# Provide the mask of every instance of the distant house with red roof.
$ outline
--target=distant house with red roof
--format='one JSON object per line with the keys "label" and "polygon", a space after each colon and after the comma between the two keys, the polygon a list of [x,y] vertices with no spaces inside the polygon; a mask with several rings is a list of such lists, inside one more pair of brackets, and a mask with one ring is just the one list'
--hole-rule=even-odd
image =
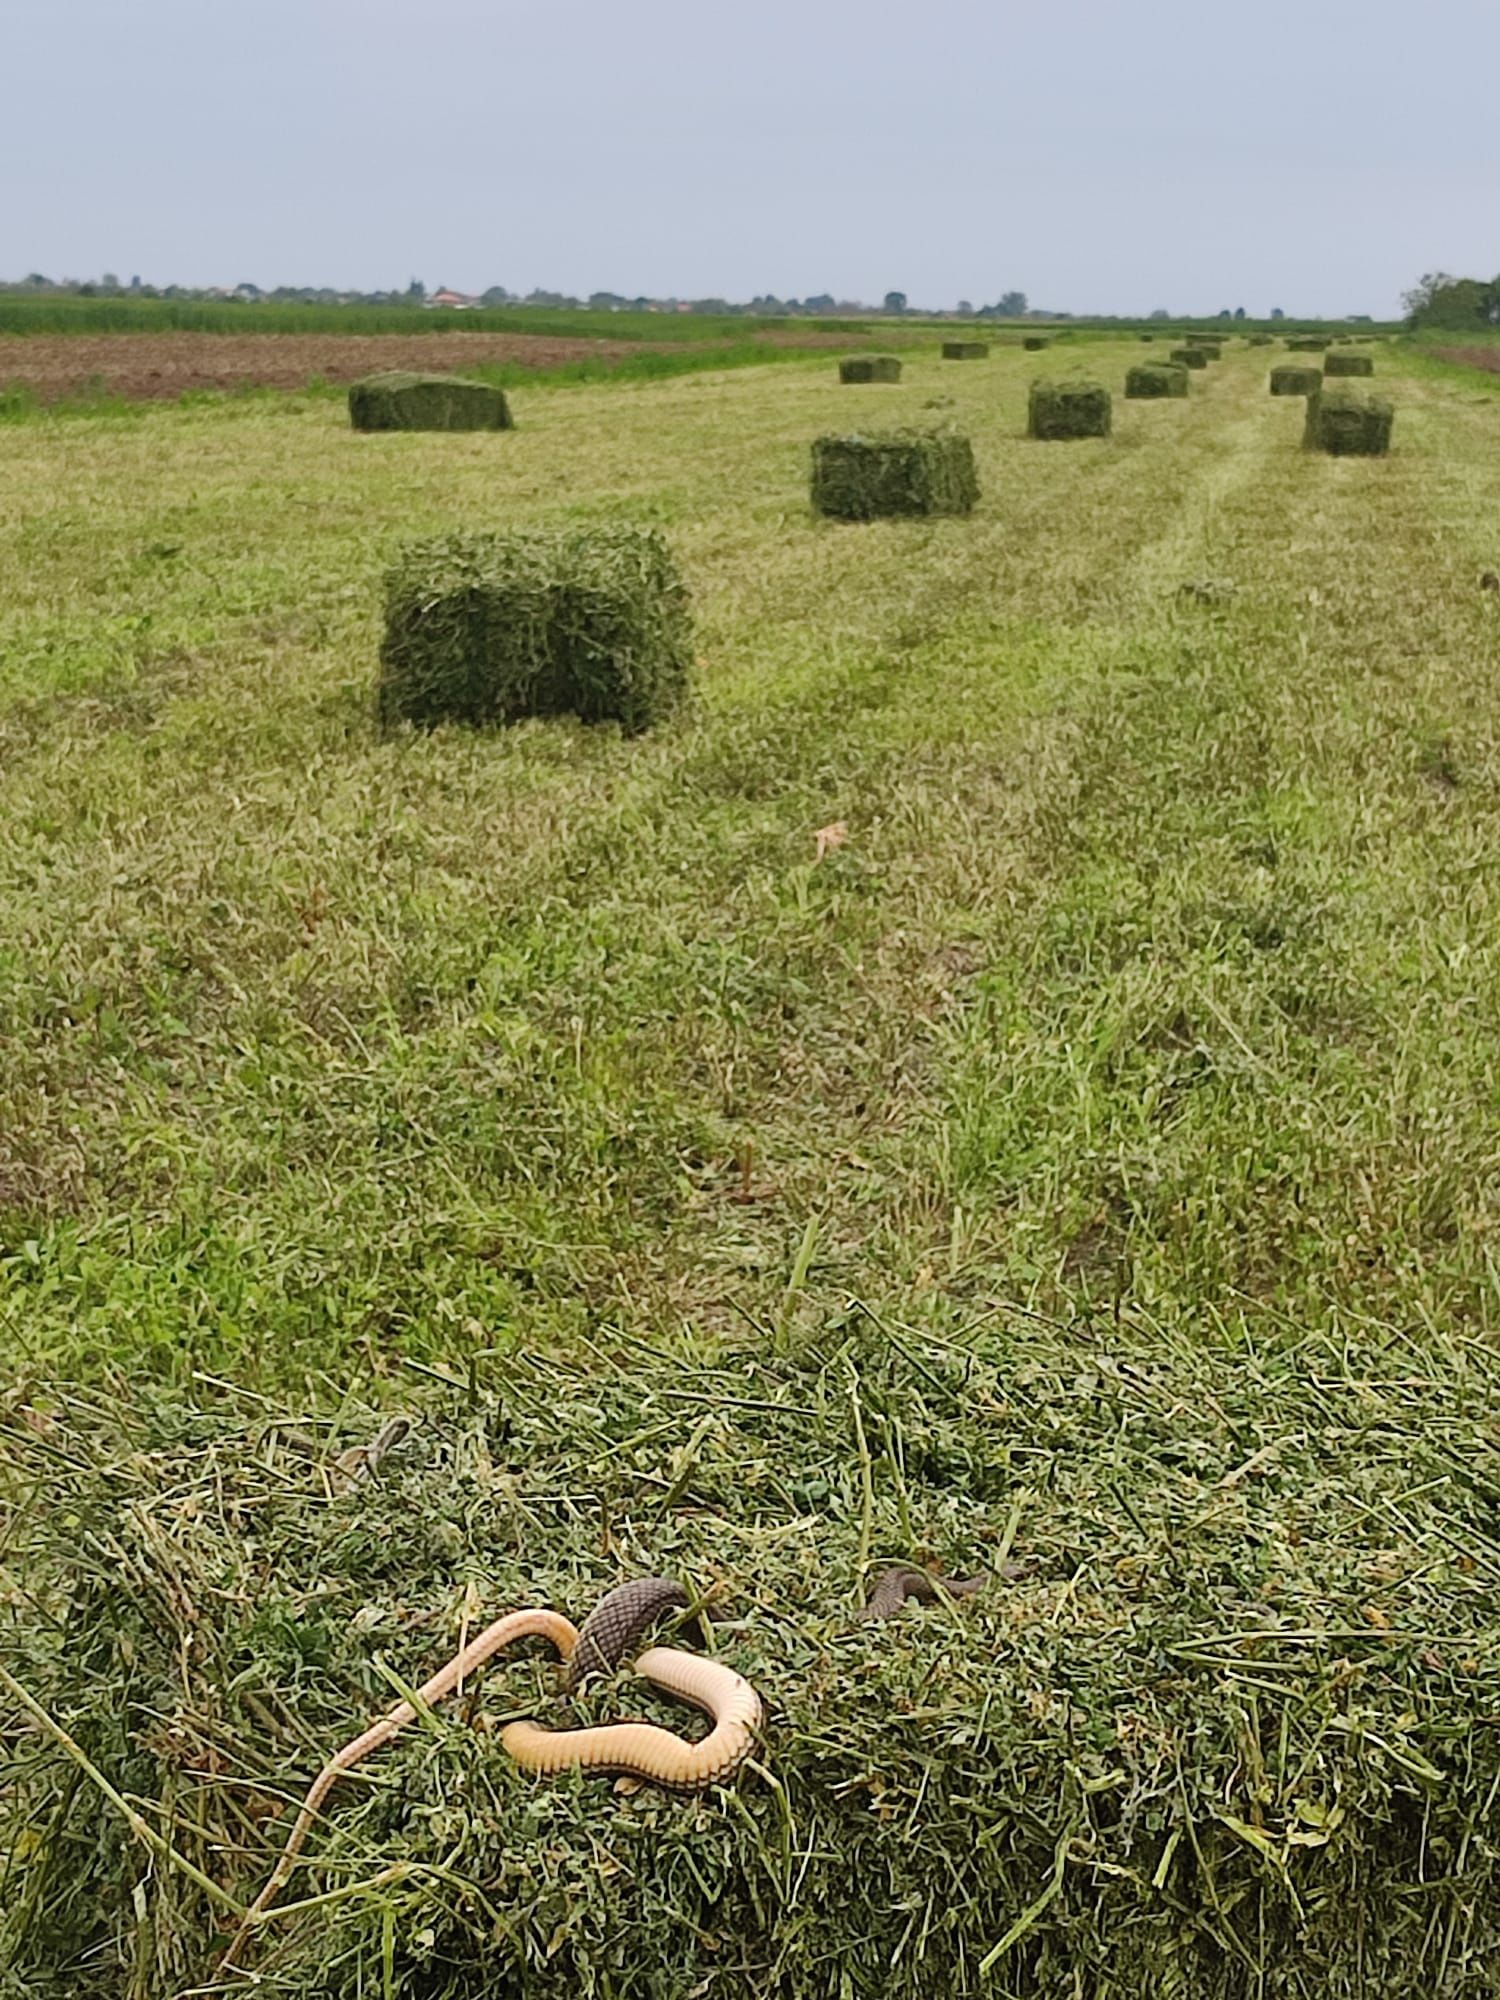
{"label": "distant house with red roof", "polygon": [[441,288],[426,299],[425,303],[428,307],[454,309],[473,309],[480,306],[481,301],[478,297],[459,293],[447,288]]}

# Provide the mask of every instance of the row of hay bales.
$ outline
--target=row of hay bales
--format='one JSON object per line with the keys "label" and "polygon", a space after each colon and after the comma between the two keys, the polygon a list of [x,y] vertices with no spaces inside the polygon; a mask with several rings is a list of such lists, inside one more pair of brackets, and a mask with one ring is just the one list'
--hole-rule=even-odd
{"label": "row of hay bales", "polygon": [[[667,544],[654,529],[613,525],[436,538],[408,546],[387,576],[378,709],[385,723],[491,725],[566,713],[640,732],[671,712],[688,688],[694,649],[687,591]],[[957,431],[908,429],[821,436],[812,446],[811,501],[815,513],[839,521],[968,515],[980,493],[972,443]],[[360,430],[505,430],[513,423],[503,391],[481,383],[403,373],[374,377],[350,390],[350,421]],[[1338,454],[1387,450],[1392,406],[1323,378],[1373,373],[1367,357],[1329,355],[1323,369],[1292,367],[1272,370],[1271,393],[1308,397],[1305,443]],[[1041,441],[1109,437],[1114,401],[1104,384],[1083,379],[1033,381],[1028,396],[1028,435]],[[1208,336],[1193,336],[1166,359],[1130,368],[1124,392],[1131,400],[1187,397],[1191,372],[1220,357],[1222,345]],[[844,383],[893,383],[902,377],[899,357],[863,354],[838,364]],[[955,361],[985,358],[983,342],[949,342],[944,356]]]}

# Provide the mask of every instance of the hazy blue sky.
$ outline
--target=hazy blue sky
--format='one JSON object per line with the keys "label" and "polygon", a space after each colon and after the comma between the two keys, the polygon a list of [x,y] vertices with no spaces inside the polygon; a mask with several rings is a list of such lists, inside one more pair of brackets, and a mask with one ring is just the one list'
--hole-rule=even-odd
{"label": "hazy blue sky", "polygon": [[1500,267],[1500,6],[1489,0],[1272,0],[1195,7],[1143,0],[748,0],[736,8],[695,0],[42,0],[0,0],[0,275],[138,273],[150,281],[431,285],[746,297],[761,291],[874,298],[895,287],[926,305],[989,301],[1013,286],[1058,309],[1394,313],[1401,290],[1430,267],[1489,277]]}

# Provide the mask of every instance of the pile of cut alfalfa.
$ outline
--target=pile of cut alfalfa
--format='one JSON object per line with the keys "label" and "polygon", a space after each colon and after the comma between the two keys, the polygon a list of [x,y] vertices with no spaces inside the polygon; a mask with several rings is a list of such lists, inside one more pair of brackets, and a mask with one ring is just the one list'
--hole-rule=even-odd
{"label": "pile of cut alfalfa", "polygon": [[[292,2000],[467,2000],[521,1994],[584,2000],[806,2000],[983,1992],[1029,2000],[1480,2000],[1500,1963],[1500,1447],[1493,1421],[1499,1364],[1483,1344],[1351,1321],[1316,1332],[1109,1317],[1062,1326],[1010,1309],[927,1304],[920,1325],[880,1322],[856,1305],[808,1345],[785,1346],[770,1328],[740,1352],[663,1351],[608,1327],[569,1360],[481,1350],[453,1377],[384,1375],[385,1406],[274,1407],[251,1395],[198,1410],[120,1381],[85,1399],[11,1397],[0,1413],[0,1854],[0,1992],[16,2000],[111,2000],[203,1990],[232,1920],[266,1877],[306,1784],[329,1754],[503,1609],[549,1603],[578,1615],[623,1575],[677,1573],[712,1601],[715,1649],[763,1690],[770,1717],[762,1755],[732,1790],[690,1799],[522,1776],[497,1745],[496,1725],[517,1710],[564,1722],[553,1670],[534,1648],[500,1660],[336,1790],[252,1959],[261,1992]],[[890,1557],[997,1574],[978,1598],[871,1627],[856,1618],[865,1574]],[[407,1442],[357,1483],[336,1464],[398,1407],[414,1420]],[[587,1696],[581,1715],[683,1718],[624,1678]]]}

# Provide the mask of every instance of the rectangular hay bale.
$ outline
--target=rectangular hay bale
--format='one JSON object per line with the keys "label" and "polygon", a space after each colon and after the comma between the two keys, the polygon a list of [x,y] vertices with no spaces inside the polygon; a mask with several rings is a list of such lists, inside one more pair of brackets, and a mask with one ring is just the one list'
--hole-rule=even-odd
{"label": "rectangular hay bale", "polygon": [[829,518],[848,521],[931,515],[964,515],[971,511],[980,493],[971,442],[966,436],[951,431],[898,430],[889,432],[823,436],[812,447],[811,502],[814,512]]}
{"label": "rectangular hay bale", "polygon": [[1306,353],[1323,353],[1329,348],[1330,342],[1326,338],[1314,336],[1298,336],[1287,339],[1286,346],[1288,351]]}
{"label": "rectangular hay bale", "polygon": [[1209,356],[1198,346],[1183,346],[1170,350],[1169,359],[1174,363],[1192,369],[1202,369],[1208,366]]}
{"label": "rectangular hay bale", "polygon": [[1349,352],[1330,352],[1326,357],[1323,370],[1324,375],[1330,377],[1369,377],[1374,375],[1374,364],[1371,356]]}
{"label": "rectangular hay bale", "polygon": [[692,634],[686,590],[665,539],[654,529],[609,525],[488,535],[452,535],[411,544],[387,574],[379,701],[381,720],[431,726],[450,720],[481,726],[570,712],[587,721],[617,720],[632,734],[666,715],[686,691],[692,658]]}
{"label": "rectangular hay bale", "polygon": [[1032,352],[1038,352],[1047,348],[1050,344],[1050,338],[1038,335],[1024,336],[1022,345],[1025,351]]}
{"label": "rectangular hay bale", "polygon": [[1359,390],[1340,386],[1331,388],[1319,386],[1308,398],[1304,446],[1335,455],[1384,455],[1390,450],[1395,408],[1389,401]]}
{"label": "rectangular hay bale", "polygon": [[974,340],[947,340],[942,343],[942,358],[946,360],[979,360],[987,357],[989,349],[987,342]]}
{"label": "rectangular hay bale", "polygon": [[839,362],[839,378],[841,383],[886,383],[900,381],[902,372],[902,362],[898,357],[883,355],[847,357]]}
{"label": "rectangular hay bale", "polygon": [[351,385],[347,402],[352,428],[364,432],[502,430],[515,427],[504,390],[489,384],[458,377],[387,370]]}
{"label": "rectangular hay bale", "polygon": [[1125,397],[1132,400],[1188,397],[1190,381],[1188,369],[1180,364],[1153,363],[1132,367],[1126,374]]}
{"label": "rectangular hay bale", "polygon": [[1319,369],[1305,366],[1283,365],[1271,370],[1269,378],[1269,391],[1272,396],[1306,396],[1316,393],[1322,386],[1322,374]]}
{"label": "rectangular hay bale", "polygon": [[1061,440],[1110,436],[1112,426],[1112,398],[1103,384],[1083,379],[1053,380],[1042,379],[1033,383],[1030,389],[1028,411],[1028,432],[1034,439]]}

